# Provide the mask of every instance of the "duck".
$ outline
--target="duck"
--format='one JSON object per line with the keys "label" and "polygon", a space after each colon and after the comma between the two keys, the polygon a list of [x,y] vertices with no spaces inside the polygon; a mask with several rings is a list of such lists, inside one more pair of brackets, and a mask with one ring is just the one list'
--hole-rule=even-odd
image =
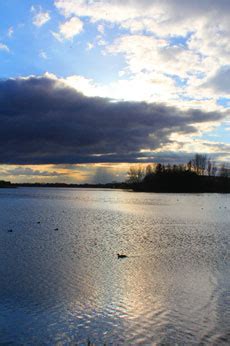
{"label": "duck", "polygon": [[121,254],[117,254],[118,258],[119,259],[123,258],[127,258],[129,256]]}

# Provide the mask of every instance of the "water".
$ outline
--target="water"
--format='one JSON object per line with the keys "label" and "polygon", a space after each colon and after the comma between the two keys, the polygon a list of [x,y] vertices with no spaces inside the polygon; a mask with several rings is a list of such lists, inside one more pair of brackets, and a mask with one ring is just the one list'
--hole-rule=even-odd
{"label": "water", "polygon": [[[187,345],[201,344],[214,345],[227,345],[230,341],[230,281],[229,256],[230,224],[230,195],[210,194],[156,194],[134,193],[127,191],[25,188],[0,190],[0,344],[55,345],[84,345],[89,341],[98,345],[106,344],[121,345],[125,344],[136,345],[170,344]],[[128,255],[127,259],[117,259],[117,252]]]}

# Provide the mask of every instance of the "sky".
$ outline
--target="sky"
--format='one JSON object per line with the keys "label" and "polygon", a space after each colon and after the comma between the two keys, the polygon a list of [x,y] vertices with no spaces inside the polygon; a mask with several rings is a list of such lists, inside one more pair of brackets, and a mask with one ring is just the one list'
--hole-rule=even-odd
{"label": "sky", "polygon": [[216,162],[230,162],[230,0],[126,0],[9,0],[0,2],[0,179],[16,182],[67,182],[71,183],[121,181],[125,179],[129,166],[151,162],[178,163],[187,162],[196,152],[206,154]]}

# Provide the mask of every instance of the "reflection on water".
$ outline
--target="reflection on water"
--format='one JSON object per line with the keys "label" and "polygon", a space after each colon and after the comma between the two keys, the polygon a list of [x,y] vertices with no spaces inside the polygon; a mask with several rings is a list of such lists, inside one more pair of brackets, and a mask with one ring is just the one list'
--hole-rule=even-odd
{"label": "reflection on water", "polygon": [[[149,194],[120,191],[21,188],[16,190],[0,190],[0,343],[33,344],[86,344],[88,340],[99,345],[104,342],[108,344],[195,344],[199,343],[220,345],[229,344],[230,337],[229,326],[230,319],[229,290],[229,249],[230,199],[229,195],[205,195]],[[123,253],[129,255],[127,259],[118,260],[116,253]]]}

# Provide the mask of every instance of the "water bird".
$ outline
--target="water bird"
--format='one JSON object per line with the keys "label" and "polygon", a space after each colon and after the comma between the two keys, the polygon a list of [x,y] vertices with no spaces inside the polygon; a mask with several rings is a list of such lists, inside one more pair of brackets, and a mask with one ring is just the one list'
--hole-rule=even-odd
{"label": "water bird", "polygon": [[37,224],[40,224],[40,221],[38,221]]}
{"label": "water bird", "polygon": [[58,231],[58,228],[53,229],[56,231]]}
{"label": "water bird", "polygon": [[118,259],[125,258],[129,257],[127,255],[119,254],[118,252],[117,257],[118,255]]}
{"label": "water bird", "polygon": [[11,229],[9,229],[8,232],[11,233],[14,231]]}

